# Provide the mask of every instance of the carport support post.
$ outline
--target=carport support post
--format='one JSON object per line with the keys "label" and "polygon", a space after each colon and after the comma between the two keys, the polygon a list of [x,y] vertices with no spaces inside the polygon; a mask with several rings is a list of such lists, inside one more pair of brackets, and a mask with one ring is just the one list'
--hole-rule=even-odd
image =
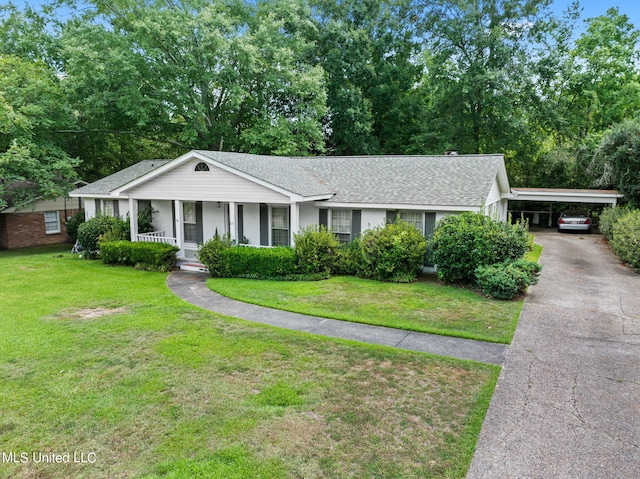
{"label": "carport support post", "polygon": [[549,203],[549,210],[548,223],[548,227],[551,228],[552,226],[552,221],[553,207],[553,203]]}

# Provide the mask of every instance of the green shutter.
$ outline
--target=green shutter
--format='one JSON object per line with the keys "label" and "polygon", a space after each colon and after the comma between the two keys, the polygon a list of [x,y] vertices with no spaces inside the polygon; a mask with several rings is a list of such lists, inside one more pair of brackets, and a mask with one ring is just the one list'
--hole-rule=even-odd
{"label": "green shutter", "polygon": [[242,243],[244,237],[243,218],[243,205],[237,205],[237,219],[238,243]]}
{"label": "green shutter", "polygon": [[172,232],[173,238],[177,238],[176,229],[176,214],[175,207],[176,209],[176,204],[175,200],[171,200],[172,223],[173,225]]}
{"label": "green shutter", "polygon": [[397,210],[387,210],[386,213],[386,222],[387,224],[391,223],[395,223],[397,215]]}
{"label": "green shutter", "polygon": [[424,233],[425,237],[429,238],[433,233],[436,221],[436,213],[431,212],[426,212],[425,214],[424,229]]}
{"label": "green shutter", "polygon": [[319,209],[319,220],[318,225],[326,227],[324,228],[328,228],[328,209],[324,208],[320,208],[322,209]]}
{"label": "green shutter", "polygon": [[114,217],[118,218],[120,217],[119,206],[119,200],[113,200],[113,209]]}
{"label": "green shutter", "polygon": [[351,236],[352,240],[356,239],[360,236],[361,230],[361,210],[353,210],[352,213]]}
{"label": "green shutter", "polygon": [[269,246],[269,219],[268,217],[269,213],[269,209],[267,204],[261,203],[260,206],[260,245],[265,246]]}
{"label": "green shutter", "polygon": [[196,243],[203,243],[203,220],[202,205],[202,201],[195,202],[196,222]]}

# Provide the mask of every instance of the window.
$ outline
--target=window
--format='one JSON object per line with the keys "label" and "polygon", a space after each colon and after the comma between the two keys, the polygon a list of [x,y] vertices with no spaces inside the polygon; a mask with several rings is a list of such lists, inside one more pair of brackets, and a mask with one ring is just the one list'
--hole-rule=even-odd
{"label": "window", "polygon": [[102,210],[102,214],[105,216],[114,216],[114,204],[113,200],[103,200]]}
{"label": "window", "polygon": [[272,207],[271,212],[272,226],[271,224],[272,232],[272,246],[289,246],[289,211],[287,207]]}
{"label": "window", "polygon": [[352,214],[351,210],[343,210],[331,209],[331,230],[338,238],[343,243],[347,243],[351,241],[351,227],[352,221],[351,214]]}
{"label": "window", "polygon": [[183,212],[184,234],[184,241],[186,242],[197,243],[197,227],[196,210],[196,206],[194,202],[183,202]]}
{"label": "window", "polygon": [[423,216],[422,212],[406,211],[401,211],[399,214],[401,220],[405,221],[407,223],[412,225],[417,228],[421,232],[423,232]]}
{"label": "window", "polygon": [[202,162],[200,162],[195,166],[194,171],[199,172],[206,172],[210,171],[209,167],[206,163]]}
{"label": "window", "polygon": [[49,211],[44,213],[45,230],[46,234],[51,234],[60,233],[61,231],[60,217],[58,211]]}

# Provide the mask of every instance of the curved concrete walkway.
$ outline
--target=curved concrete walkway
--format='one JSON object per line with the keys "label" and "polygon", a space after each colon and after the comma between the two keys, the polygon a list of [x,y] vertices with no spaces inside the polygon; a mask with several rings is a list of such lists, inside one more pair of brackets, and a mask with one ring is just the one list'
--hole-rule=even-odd
{"label": "curved concrete walkway", "polygon": [[640,276],[620,264],[599,235],[560,234],[547,232],[536,234],[536,241],[544,246],[541,262],[544,268],[539,283],[531,288],[488,411],[467,479],[634,479],[640,477]]}
{"label": "curved concrete walkway", "polygon": [[251,321],[288,329],[309,332],[330,337],[346,339],[451,357],[500,365],[504,361],[507,345],[395,329],[310,316],[253,305],[227,298],[212,291],[205,284],[208,274],[178,271],[168,276],[167,285],[175,294],[191,304],[222,314]]}

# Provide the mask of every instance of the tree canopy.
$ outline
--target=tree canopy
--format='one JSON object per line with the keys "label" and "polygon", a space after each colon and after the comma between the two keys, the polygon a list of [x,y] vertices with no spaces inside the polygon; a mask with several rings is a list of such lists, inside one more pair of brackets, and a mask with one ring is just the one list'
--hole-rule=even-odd
{"label": "tree canopy", "polygon": [[[638,32],[621,10],[612,8],[604,15],[581,22],[577,2],[560,18],[551,13],[549,0],[213,0],[84,0],[56,0],[39,10],[8,5],[0,8],[0,53],[5,73],[0,86],[0,145],[2,184],[38,186],[40,196],[76,173],[89,182],[145,158],[171,157],[193,148],[281,155],[440,154],[449,149],[465,153],[504,153],[513,185],[583,187],[594,185],[602,176],[588,167],[605,133],[615,126],[640,115]],[[29,97],[28,92],[38,90],[43,94]]]}

